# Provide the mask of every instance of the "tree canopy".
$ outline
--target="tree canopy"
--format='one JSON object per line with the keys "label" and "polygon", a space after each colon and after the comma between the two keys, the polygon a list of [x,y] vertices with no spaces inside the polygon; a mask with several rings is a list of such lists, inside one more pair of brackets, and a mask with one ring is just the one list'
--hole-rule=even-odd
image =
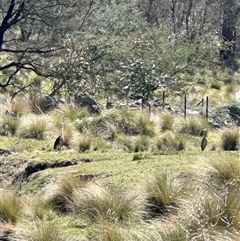
{"label": "tree canopy", "polygon": [[[123,98],[126,94],[138,95],[141,91],[142,98],[150,99],[152,95],[151,91],[158,87],[167,87],[173,90],[188,84],[189,80],[188,76],[198,69],[215,65],[222,61],[228,62],[230,66],[233,60],[238,57],[238,40],[239,4],[237,0],[228,1],[224,0],[217,1],[207,0],[194,1],[190,0],[179,1],[155,0],[107,0],[46,0],[38,1],[16,0],[1,0],[0,7],[0,89],[10,92],[13,96],[23,91],[32,90],[36,81],[41,77],[40,81],[47,83],[48,87],[47,94],[54,96],[59,94],[63,91],[71,95],[77,91],[87,91],[94,95],[116,95]],[[235,63],[234,68],[238,68]],[[129,88],[130,92],[125,91]]]}

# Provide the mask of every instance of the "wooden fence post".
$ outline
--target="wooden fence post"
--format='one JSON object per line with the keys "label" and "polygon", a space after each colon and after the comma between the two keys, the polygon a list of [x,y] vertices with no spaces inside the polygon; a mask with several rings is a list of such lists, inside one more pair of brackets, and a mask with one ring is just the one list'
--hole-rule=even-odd
{"label": "wooden fence post", "polygon": [[209,103],[208,97],[207,95],[206,100],[206,118],[208,121],[208,103],[209,105],[208,101]]}
{"label": "wooden fence post", "polygon": [[163,111],[165,107],[165,91],[163,91],[162,102],[163,100]]}
{"label": "wooden fence post", "polygon": [[185,93],[184,100],[184,116],[186,119],[187,111],[187,96]]}

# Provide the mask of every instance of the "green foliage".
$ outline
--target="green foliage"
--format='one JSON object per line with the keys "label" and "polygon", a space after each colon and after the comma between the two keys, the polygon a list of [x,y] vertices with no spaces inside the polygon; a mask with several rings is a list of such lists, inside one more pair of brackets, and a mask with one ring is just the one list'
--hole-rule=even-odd
{"label": "green foliage", "polygon": [[239,150],[240,138],[239,130],[236,130],[232,131],[225,131],[222,135],[222,146],[223,150],[228,151],[234,151]]}
{"label": "green foliage", "polygon": [[5,189],[1,189],[0,192],[0,221],[3,222],[7,222],[15,224],[17,222],[21,215],[21,202],[16,192],[9,190]]}
{"label": "green foliage", "polygon": [[140,160],[144,159],[144,157],[143,153],[135,153],[133,156],[133,161]]}
{"label": "green foliage", "polygon": [[86,133],[90,128],[91,124],[91,121],[94,119],[91,117],[84,117],[80,119],[76,119],[74,122],[74,125],[77,130],[82,133]]}

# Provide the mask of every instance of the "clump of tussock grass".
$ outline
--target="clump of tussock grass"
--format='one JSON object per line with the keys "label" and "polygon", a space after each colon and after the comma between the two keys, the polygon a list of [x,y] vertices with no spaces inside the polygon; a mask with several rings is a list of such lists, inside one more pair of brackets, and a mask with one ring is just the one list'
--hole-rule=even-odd
{"label": "clump of tussock grass", "polygon": [[198,193],[193,199],[186,201],[184,216],[183,220],[180,221],[193,239],[195,235],[196,236],[215,236],[213,235],[220,232],[224,233],[226,231],[235,233],[240,227],[240,205],[239,201],[240,195],[239,189],[233,188],[228,188],[219,190],[215,189],[208,192],[202,193]]}
{"label": "clump of tussock grass", "polygon": [[141,135],[137,137],[134,143],[134,152],[139,152],[148,151],[150,143],[149,145],[149,138],[147,136]]}
{"label": "clump of tussock grass", "polygon": [[93,148],[94,151],[98,151],[105,152],[111,149],[112,149],[112,144],[100,137],[96,137],[92,139],[91,140],[91,141]]}
{"label": "clump of tussock grass", "polygon": [[229,156],[231,157],[218,158],[212,159],[208,161],[204,162],[206,166],[205,169],[207,173],[204,175],[209,176],[210,176],[218,181],[223,184],[234,183],[236,183],[240,188],[240,168],[239,157]]}
{"label": "clump of tussock grass", "polygon": [[22,241],[30,240],[33,241],[68,241],[72,240],[71,238],[63,233],[63,224],[58,221],[54,220],[50,220],[52,221],[40,221],[28,222],[26,221],[20,225],[17,226],[16,230],[16,234],[17,240]]}
{"label": "clump of tussock grass", "polygon": [[133,152],[135,149],[135,139],[128,136],[124,134],[118,134],[116,140],[117,143],[120,149],[124,149],[122,150],[129,152]]}
{"label": "clump of tussock grass", "polygon": [[89,240],[93,240],[91,241],[98,240],[121,241],[125,239],[126,241],[126,239],[130,241],[129,236],[130,235],[126,236],[124,233],[122,228],[118,225],[114,223],[104,222],[94,226],[89,232]]}
{"label": "clump of tussock grass", "polygon": [[239,150],[240,138],[239,130],[234,130],[232,131],[225,131],[222,135],[222,143],[221,143],[223,150],[228,151],[234,151]]}
{"label": "clump of tussock grass", "polygon": [[185,145],[184,137],[181,135],[180,134],[176,135],[170,132],[169,132],[160,137],[157,138],[155,143],[152,148],[154,152],[168,152],[181,151],[185,149]]}
{"label": "clump of tussock grass", "polygon": [[2,121],[2,126],[6,126],[9,130],[9,133],[13,136],[15,135],[18,129],[20,124],[20,120],[18,118],[7,115],[4,115]]}
{"label": "clump of tussock grass", "polygon": [[151,240],[160,241],[187,241],[188,239],[186,232],[182,226],[178,223],[176,221],[172,220],[171,223],[166,223],[162,222],[153,226],[154,231],[151,235]]}
{"label": "clump of tussock grass", "polygon": [[44,134],[46,130],[48,124],[47,120],[42,117],[38,116],[32,116],[28,118],[26,117],[20,128],[19,132],[19,136],[22,138],[32,138],[37,139],[39,140],[44,139]]}
{"label": "clump of tussock grass", "polygon": [[85,135],[81,135],[78,139],[78,150],[80,153],[83,152],[89,151],[91,146],[91,140],[90,136]]}
{"label": "clump of tussock grass", "polygon": [[168,112],[164,112],[161,116],[162,121],[161,126],[162,131],[172,130],[173,129],[174,119],[173,115]]}
{"label": "clump of tussock grass", "polygon": [[166,171],[161,171],[157,172],[157,171],[151,175],[146,182],[145,189],[147,194],[147,198],[149,211],[149,215],[153,217],[161,215],[167,213],[175,208],[179,205],[179,200],[185,195],[187,190],[187,186],[178,178],[174,176],[170,173]]}
{"label": "clump of tussock grass", "polygon": [[17,222],[21,215],[21,202],[16,192],[10,190],[2,189],[0,191],[0,221],[3,222],[11,223],[15,224]]}
{"label": "clump of tussock grass", "polygon": [[61,109],[61,110],[63,113],[63,117],[66,119],[71,120],[69,121],[73,122],[77,119],[82,119],[90,116],[90,114],[87,108],[78,108],[71,106],[63,106]]}
{"label": "clump of tussock grass", "polygon": [[72,210],[73,194],[75,189],[77,189],[81,188],[85,186],[87,182],[87,180],[79,177],[77,177],[72,174],[68,173],[58,180],[55,184],[56,185],[50,185],[47,193],[51,193],[51,196],[47,198],[47,202],[53,209],[59,213],[63,213],[68,212]]}
{"label": "clump of tussock grass", "polygon": [[21,116],[30,112],[30,107],[28,101],[26,100],[22,97],[17,97],[16,99],[12,100],[12,102],[10,104],[9,109],[10,107],[10,112],[14,114],[15,117],[21,117]]}
{"label": "clump of tussock grass", "polygon": [[50,202],[48,202],[41,196],[37,195],[32,195],[30,196],[23,196],[24,200],[23,206],[24,206],[23,210],[23,214],[26,219],[29,220],[38,221],[36,220],[48,221],[52,220],[56,218],[56,216],[54,213],[50,204]]}
{"label": "clump of tussock grass", "polygon": [[109,112],[109,114],[101,116],[94,118],[91,122],[90,129],[93,134],[97,136],[102,135],[106,135],[108,138],[110,134],[111,136],[111,131],[113,126],[114,126],[116,135],[117,134],[135,135],[139,135],[154,136],[155,132],[155,124],[154,122],[150,120],[148,116],[142,112],[137,112],[124,109],[120,109],[122,110],[116,110],[112,112]]}
{"label": "clump of tussock grass", "polygon": [[90,223],[100,223],[104,222],[123,223],[130,223],[140,221],[143,216],[144,212],[143,208],[145,199],[142,194],[141,196],[135,192],[130,192],[120,187],[114,186],[101,186],[97,184],[92,184],[85,187],[86,188],[78,189],[74,194],[73,200],[74,208],[74,213]]}
{"label": "clump of tussock grass", "polygon": [[196,136],[200,136],[204,133],[202,133],[203,129],[209,129],[208,127],[208,123],[206,119],[202,118],[189,117],[183,121],[182,122],[180,130],[180,132],[193,135]]}

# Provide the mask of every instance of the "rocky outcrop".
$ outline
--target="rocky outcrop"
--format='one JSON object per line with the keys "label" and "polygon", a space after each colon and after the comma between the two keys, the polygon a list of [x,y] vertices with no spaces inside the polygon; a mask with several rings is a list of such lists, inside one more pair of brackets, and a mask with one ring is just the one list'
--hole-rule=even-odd
{"label": "rocky outcrop", "polygon": [[240,126],[240,106],[239,106],[235,104],[231,104],[233,105],[229,105],[218,107],[210,111],[209,112],[209,116],[208,120],[210,124],[214,127],[219,128],[225,126],[227,127]]}
{"label": "rocky outcrop", "polygon": [[87,93],[83,93],[79,92],[81,93],[76,93],[74,96],[74,100],[76,105],[80,107],[87,107],[90,113],[96,114],[100,114],[101,111],[99,106],[95,100],[89,95]]}

